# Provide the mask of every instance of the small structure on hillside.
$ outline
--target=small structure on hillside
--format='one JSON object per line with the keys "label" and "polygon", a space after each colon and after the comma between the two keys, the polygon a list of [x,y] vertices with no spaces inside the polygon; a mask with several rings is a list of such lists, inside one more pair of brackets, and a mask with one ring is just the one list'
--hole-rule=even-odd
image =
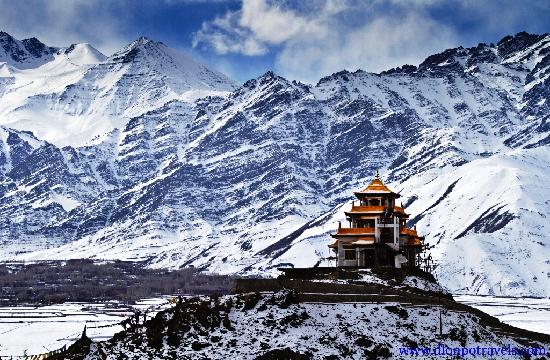
{"label": "small structure on hillside", "polygon": [[415,228],[408,228],[406,225],[409,215],[405,213],[403,206],[396,206],[396,199],[400,198],[400,194],[394,192],[387,188],[381,180],[377,172],[374,180],[364,190],[353,192],[358,199],[354,201],[351,210],[345,212],[350,227],[342,227],[340,222],[337,232],[331,236],[337,240],[328,246],[336,253],[337,267],[358,267],[369,268],[376,267],[411,268],[420,266],[420,255],[423,250],[423,237],[419,236]]}

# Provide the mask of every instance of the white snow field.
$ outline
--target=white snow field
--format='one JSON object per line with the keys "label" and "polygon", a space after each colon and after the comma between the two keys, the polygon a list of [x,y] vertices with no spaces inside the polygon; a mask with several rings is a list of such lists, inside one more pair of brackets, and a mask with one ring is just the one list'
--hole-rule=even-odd
{"label": "white snow field", "polygon": [[[132,306],[109,306],[109,303],[67,303],[49,306],[33,307],[20,306],[8,307],[0,307],[0,357],[5,358],[11,356],[22,356],[26,350],[27,355],[40,354],[59,349],[66,345],[70,345],[81,336],[84,326],[87,326],[87,336],[96,341],[106,340],[124,328],[119,323],[132,314],[134,309],[142,311],[149,310],[147,317],[153,316],[159,311],[170,306],[169,297],[142,299]],[[112,301],[111,305],[117,303]]]}
{"label": "white snow field", "polygon": [[456,301],[473,307],[497,318],[503,322],[519,328],[542,333],[550,334],[550,298],[518,298],[489,296],[467,295],[453,295]]}

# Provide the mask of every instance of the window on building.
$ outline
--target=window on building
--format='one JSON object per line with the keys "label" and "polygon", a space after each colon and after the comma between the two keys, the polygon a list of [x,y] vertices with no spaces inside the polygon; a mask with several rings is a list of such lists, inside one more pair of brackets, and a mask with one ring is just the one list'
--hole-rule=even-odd
{"label": "window on building", "polygon": [[356,260],[356,251],[354,250],[344,250],[344,259],[347,260]]}

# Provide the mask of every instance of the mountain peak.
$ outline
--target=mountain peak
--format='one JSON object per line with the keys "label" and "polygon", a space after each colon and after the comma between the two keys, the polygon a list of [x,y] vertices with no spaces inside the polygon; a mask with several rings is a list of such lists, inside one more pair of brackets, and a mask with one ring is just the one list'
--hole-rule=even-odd
{"label": "mountain peak", "polygon": [[34,37],[22,40],[22,42],[27,50],[34,56],[36,57],[40,57],[42,53],[48,50],[49,50],[47,46],[35,37]]}
{"label": "mountain peak", "polygon": [[545,38],[549,34],[536,35],[538,34],[531,34],[523,31],[514,35],[510,35],[506,36],[500,40],[497,44],[498,52],[501,57],[506,57],[515,52],[523,50],[533,45],[539,41]]}
{"label": "mountain peak", "polygon": [[418,66],[418,70],[422,71],[427,70],[435,70],[441,68],[447,68],[451,67],[455,68],[459,65],[456,58],[467,56],[468,52],[461,46],[460,47],[448,49],[442,52],[429,56]]}
{"label": "mountain peak", "polygon": [[134,61],[139,58],[149,57],[152,56],[153,58],[158,57],[163,53],[165,49],[169,49],[166,45],[161,42],[153,40],[143,36],[141,36],[110,57],[113,62],[129,63]]}
{"label": "mountain peak", "polygon": [[[273,70],[269,70],[259,77],[258,76],[258,81],[260,81],[260,83],[264,82],[275,81],[273,80],[283,79],[272,71]],[[285,80],[286,82],[286,79]]]}
{"label": "mountain peak", "polygon": [[280,83],[285,85],[289,85],[290,83],[288,80],[276,74],[271,70],[269,70],[257,78],[251,79],[245,82],[242,87],[250,89],[254,88],[257,86],[264,86],[270,84],[276,83]]}
{"label": "mountain peak", "polygon": [[346,82],[350,81],[354,74],[358,73],[363,72],[362,70],[358,70],[354,73],[352,73],[345,69],[340,71],[339,71],[327,76],[323,77],[318,81],[317,86],[321,85],[328,82],[335,80]]}
{"label": "mountain peak", "polygon": [[22,40],[18,40],[6,32],[0,31],[0,62],[5,62],[18,68],[30,68],[42,65],[46,62],[52,60],[57,49],[52,47],[47,46],[35,37]]}
{"label": "mountain peak", "polygon": [[141,74],[145,72],[153,72],[157,74],[163,74],[171,83],[170,87],[175,91],[179,93],[192,89],[199,90],[221,90],[226,91],[236,89],[236,83],[225,75],[211,69],[204,64],[197,61],[187,54],[178,50],[169,47],[163,43],[141,36],[106,60],[110,63],[114,63],[125,64],[134,71]]}
{"label": "mountain peak", "polygon": [[137,38],[131,45],[137,45],[154,44],[160,44],[164,45],[162,42],[151,39],[145,36],[141,36]]}
{"label": "mountain peak", "polygon": [[168,46],[162,42],[157,40],[152,39],[145,36],[140,36],[128,45],[123,49],[143,48],[160,49],[164,48],[168,48]]}
{"label": "mountain peak", "polygon": [[277,75],[271,70],[268,70],[268,71],[264,73],[261,77],[269,77],[273,78]]}
{"label": "mountain peak", "polygon": [[273,82],[277,82],[286,84],[290,84],[291,82],[287,79],[277,74],[274,71],[270,70],[261,75],[257,79],[260,84],[270,83]]}
{"label": "mountain peak", "polygon": [[159,41],[154,40],[144,36],[141,36],[128,45],[129,48],[134,48],[151,47],[155,47],[166,46],[166,45]]}
{"label": "mountain peak", "polygon": [[80,65],[95,64],[104,61],[107,57],[102,53],[91,45],[87,43],[78,43],[76,44],[72,44],[65,49],[59,51],[64,53],[73,63]]}
{"label": "mountain peak", "polygon": [[2,31],[0,31],[0,40],[4,38],[10,37],[11,38],[12,36],[6,32]]}
{"label": "mountain peak", "polygon": [[389,70],[382,71],[380,74],[382,75],[395,74],[411,74],[417,71],[417,67],[413,65],[408,64],[404,64],[404,65],[389,69]]}

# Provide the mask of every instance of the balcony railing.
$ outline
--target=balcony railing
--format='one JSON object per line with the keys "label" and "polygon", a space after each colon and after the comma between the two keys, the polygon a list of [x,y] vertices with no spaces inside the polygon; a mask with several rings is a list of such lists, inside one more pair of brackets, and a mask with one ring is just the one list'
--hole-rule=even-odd
{"label": "balcony railing", "polygon": [[337,232],[337,235],[355,235],[370,234],[374,234],[375,232],[375,228],[373,227],[370,227],[366,228],[339,228]]}
{"label": "balcony railing", "polygon": [[[357,212],[359,213],[364,212],[383,212],[386,210],[386,206],[352,206],[350,213],[351,212]],[[394,206],[394,207],[393,211],[396,212],[401,213],[405,213],[404,209],[402,207]]]}
{"label": "balcony railing", "polygon": [[385,206],[352,206],[351,212],[382,212],[385,210]]}

